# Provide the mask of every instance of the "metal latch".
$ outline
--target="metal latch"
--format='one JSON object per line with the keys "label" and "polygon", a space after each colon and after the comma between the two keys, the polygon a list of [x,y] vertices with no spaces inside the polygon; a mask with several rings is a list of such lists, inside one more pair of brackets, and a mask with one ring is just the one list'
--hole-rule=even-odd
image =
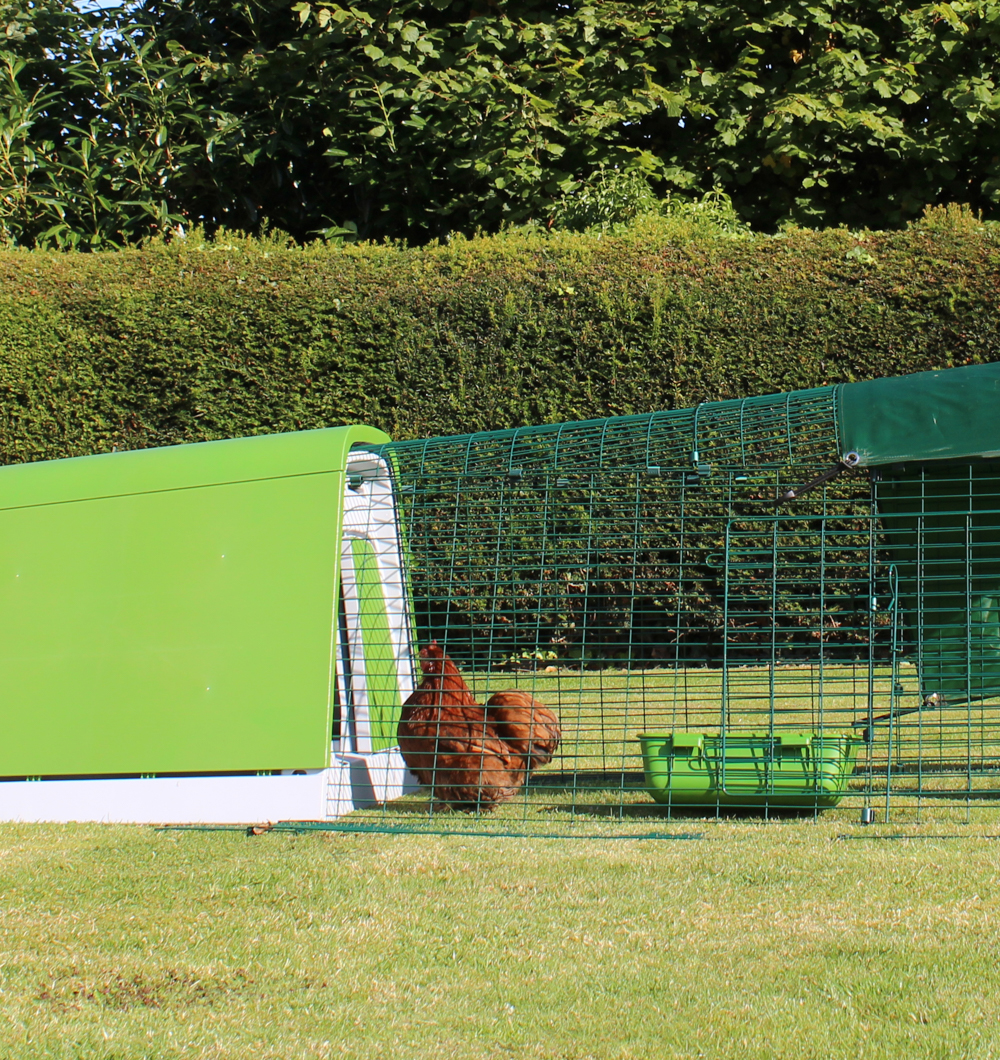
{"label": "metal latch", "polygon": [[803,494],[830,481],[845,471],[856,469],[860,461],[860,455],[856,452],[852,451],[843,455],[834,467],[814,478],[800,487],[786,491],[773,503],[777,505],[797,499]]}

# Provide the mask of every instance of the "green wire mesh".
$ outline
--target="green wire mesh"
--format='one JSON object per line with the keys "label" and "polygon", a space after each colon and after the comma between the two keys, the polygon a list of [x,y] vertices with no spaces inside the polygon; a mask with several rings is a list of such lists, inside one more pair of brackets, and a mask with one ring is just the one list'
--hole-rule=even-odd
{"label": "green wire mesh", "polygon": [[386,448],[398,459],[403,480],[413,483],[438,474],[447,478],[526,474],[563,473],[577,475],[604,472],[644,472],[659,469],[685,469],[714,462],[728,469],[775,468],[829,461],[837,458],[836,387],[826,387],[789,394],[701,404],[697,408],[397,443]]}
{"label": "green wire mesh", "polygon": [[[1000,479],[990,462],[854,473],[840,465],[835,387],[775,397],[706,404],[695,409],[399,443],[383,448],[395,478],[417,647],[436,639],[453,659],[480,703],[501,688],[525,690],[558,713],[564,738],[556,756],[506,804],[489,815],[444,809],[425,791],[350,814],[342,826],[570,834],[601,824],[628,834],[649,834],[671,816],[851,810],[867,805],[921,808],[929,799],[970,810],[1000,793],[1000,729],[994,700],[1000,681]],[[842,472],[784,504],[777,499],[832,469]],[[656,736],[662,765],[644,760],[640,734]]]}

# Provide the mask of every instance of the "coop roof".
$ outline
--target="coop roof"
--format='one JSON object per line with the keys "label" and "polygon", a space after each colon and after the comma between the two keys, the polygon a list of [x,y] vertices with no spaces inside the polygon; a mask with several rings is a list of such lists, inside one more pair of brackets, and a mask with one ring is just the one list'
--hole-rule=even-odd
{"label": "coop roof", "polygon": [[349,426],[239,438],[10,465],[0,468],[0,511],[40,504],[48,504],[185,489],[215,485],[345,471],[352,446],[374,447],[389,441],[383,432],[365,426]]}

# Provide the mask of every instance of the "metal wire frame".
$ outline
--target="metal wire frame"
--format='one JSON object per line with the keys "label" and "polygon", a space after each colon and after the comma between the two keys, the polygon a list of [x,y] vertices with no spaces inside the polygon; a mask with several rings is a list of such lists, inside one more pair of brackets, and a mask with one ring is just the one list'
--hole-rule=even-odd
{"label": "metal wire frame", "polygon": [[467,478],[555,473],[578,474],[601,471],[655,473],[660,469],[708,468],[714,463],[730,469],[759,469],[830,463],[839,453],[836,412],[836,387],[825,387],[783,395],[704,403],[695,408],[397,443],[387,447],[398,461],[403,481],[431,479],[436,475]]}
{"label": "metal wire frame", "polygon": [[[833,387],[783,397],[708,404],[689,410],[388,445],[400,500],[418,643],[438,639],[460,668],[480,702],[502,687],[527,690],[559,713],[564,737],[555,761],[534,775],[513,801],[491,815],[443,812],[425,793],[354,814],[349,826],[575,833],[603,823],[638,835],[659,829],[665,816],[716,815],[742,808],[713,791],[701,801],[653,803],[637,737],[641,732],[701,733],[737,749],[721,764],[721,790],[756,776],[762,797],[743,801],[742,810],[769,816],[790,809],[775,780],[785,742],[796,748],[796,734],[811,733],[818,747],[850,734],[860,743],[841,807],[855,813],[860,805],[917,814],[927,805],[955,807],[967,817],[1000,793],[1000,679],[993,681],[993,657],[1000,659],[1000,563],[1000,473],[987,463],[843,475],[782,506],[775,500],[841,460]],[[795,804],[797,811],[818,814],[827,804],[818,789]]]}

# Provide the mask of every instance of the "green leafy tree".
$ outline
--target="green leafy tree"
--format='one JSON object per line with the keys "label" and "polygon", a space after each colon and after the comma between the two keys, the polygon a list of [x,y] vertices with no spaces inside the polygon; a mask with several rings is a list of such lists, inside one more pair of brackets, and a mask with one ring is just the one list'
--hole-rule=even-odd
{"label": "green leafy tree", "polygon": [[[573,5],[554,18],[548,8],[524,4],[441,26],[421,20],[422,4],[394,6],[380,20],[338,7],[298,9],[352,57],[338,86],[351,101],[331,126],[331,143],[344,173],[411,224],[407,196],[467,225],[544,218],[552,198],[575,190],[601,166],[639,172],[664,189],[705,192],[718,185],[730,193],[743,215],[765,229],[788,219],[807,224],[894,225],[937,201],[963,201],[991,211],[1000,196],[997,70],[1000,63],[1000,4],[844,4],[836,0],[784,3]],[[403,159],[416,163],[418,175],[406,174]]]}
{"label": "green leafy tree", "polygon": [[101,21],[57,0],[42,0],[28,11],[7,7],[0,23],[19,26],[0,48],[0,111],[8,122],[3,170],[3,224],[17,242],[44,238],[106,246],[184,222],[256,230],[269,224],[302,239],[316,233],[426,239],[510,224],[579,225],[589,216],[626,218],[656,199],[727,194],[741,218],[766,231],[785,223],[885,228],[900,225],[931,203],[964,202],[992,217],[1000,214],[1000,0],[929,4],[792,0],[543,3],[539,0],[381,0],[353,5],[288,0],[145,0]]}
{"label": "green leafy tree", "polygon": [[109,249],[178,227],[191,218],[190,202],[203,200],[215,186],[212,162],[214,146],[229,135],[234,123],[200,92],[187,69],[159,55],[154,27],[119,15],[111,21],[58,0],[43,0],[30,6],[0,5],[0,238],[20,245],[47,244],[68,248]]}
{"label": "green leafy tree", "polygon": [[198,61],[213,95],[244,122],[262,213],[299,234],[307,226],[353,221],[364,234],[426,238],[453,230],[494,229],[505,223],[551,223],[568,201],[612,172],[664,193],[700,195],[718,188],[728,193],[742,216],[764,230],[789,220],[805,225],[898,226],[931,202],[961,201],[992,214],[1000,201],[1000,91],[1000,4],[845,4],[840,0],[640,3],[422,2],[294,5],[299,26],[290,26],[284,5],[250,4],[212,20],[217,5],[190,0],[149,12],[176,51]]}

